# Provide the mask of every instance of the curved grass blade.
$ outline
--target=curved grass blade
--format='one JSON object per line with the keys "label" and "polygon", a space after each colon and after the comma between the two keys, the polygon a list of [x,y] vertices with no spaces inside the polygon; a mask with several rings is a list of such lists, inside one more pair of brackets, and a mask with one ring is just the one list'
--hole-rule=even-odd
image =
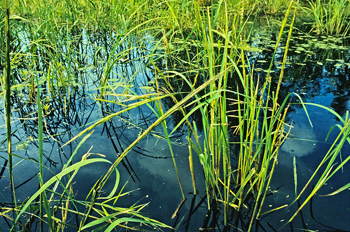
{"label": "curved grass blade", "polygon": [[22,214],[27,210],[30,205],[37,197],[48,189],[51,185],[64,176],[76,170],[89,164],[91,164],[99,162],[111,163],[111,162],[105,159],[99,158],[95,158],[91,159],[83,160],[66,168],[56,175],[51,178],[41,186],[39,190],[31,196],[18,214],[14,222],[15,223],[17,223]]}

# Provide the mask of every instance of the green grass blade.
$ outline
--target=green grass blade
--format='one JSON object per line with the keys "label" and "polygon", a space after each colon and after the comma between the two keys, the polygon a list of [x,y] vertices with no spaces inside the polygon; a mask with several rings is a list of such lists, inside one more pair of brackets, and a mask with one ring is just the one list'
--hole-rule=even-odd
{"label": "green grass blade", "polygon": [[70,166],[63,170],[59,173],[51,178],[40,187],[40,189],[31,196],[18,214],[14,222],[17,223],[21,215],[27,210],[30,205],[37,197],[48,189],[51,185],[64,176],[75,170],[85,166],[89,164],[97,163],[98,162],[102,162],[111,163],[111,162],[105,159],[99,158],[94,158],[92,159],[84,160]]}

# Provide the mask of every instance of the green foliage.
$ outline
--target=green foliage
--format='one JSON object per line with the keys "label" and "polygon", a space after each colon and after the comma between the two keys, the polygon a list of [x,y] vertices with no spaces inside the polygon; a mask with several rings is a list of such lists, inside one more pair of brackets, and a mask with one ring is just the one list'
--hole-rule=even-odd
{"label": "green foliage", "polygon": [[[254,80],[252,73],[247,73],[245,68],[252,69],[245,62],[244,40],[240,42],[241,52],[233,53],[229,45],[233,44],[235,38],[228,29],[227,23],[223,32],[219,32],[210,27],[213,23],[209,13],[201,15],[198,11],[197,23],[202,34],[202,40],[204,55],[208,59],[203,62],[206,66],[202,69],[208,73],[208,80],[218,76],[218,81],[211,85],[204,101],[196,107],[201,111],[204,137],[204,145],[200,146],[196,125],[187,124],[192,130],[194,139],[189,138],[190,148],[195,150],[201,162],[206,180],[208,202],[210,202],[210,197],[214,197],[217,202],[224,204],[225,222],[226,224],[229,213],[234,210],[239,213],[245,210],[245,205],[252,200],[249,196],[254,195],[253,210],[250,215],[249,231],[257,217],[258,219],[277,159],[278,150],[284,139],[283,131],[284,119],[286,115],[286,99],[280,107],[277,103],[278,91],[273,94],[269,88],[270,78],[266,78],[266,82],[261,84]],[[237,125],[233,125],[239,140],[238,145],[238,153],[232,161],[230,149],[228,116],[237,118]],[[236,91],[229,90],[227,84],[228,79],[234,72],[238,78]],[[214,48],[215,43],[214,38],[222,38],[225,42],[218,50]],[[227,112],[227,104],[235,105],[236,112]],[[286,22],[286,16],[278,39],[280,39]],[[227,98],[227,95],[234,95],[237,99]],[[278,87],[281,83],[283,73],[282,71]],[[263,111],[264,118],[259,119]],[[240,62],[242,68],[237,67]],[[223,2],[223,7],[227,9]],[[287,16],[291,9],[291,4]],[[240,217],[236,216],[236,221]],[[215,14],[213,19],[217,18]],[[198,95],[197,99],[201,99]]]}
{"label": "green foliage", "polygon": [[[237,16],[241,21],[252,15],[257,14],[263,16],[269,15],[276,16],[280,16],[284,14],[289,6],[290,0],[282,0],[254,1],[248,0],[240,1],[236,0],[232,1],[225,1],[227,12],[225,13],[220,5],[222,1],[215,0],[209,1],[187,0],[122,0],[118,1],[110,0],[106,1],[98,0],[84,0],[74,1],[68,0],[60,1],[56,0],[52,1],[40,0],[21,0],[12,2],[13,15],[19,19],[23,23],[32,23],[40,25],[40,31],[47,35],[51,34],[52,29],[59,30],[65,27],[70,28],[88,28],[94,30],[126,30],[147,21],[153,21],[144,26],[149,28],[154,26],[172,30],[171,29],[190,32],[196,22],[196,17],[194,13],[198,6],[201,12],[206,9],[219,10],[220,12],[217,22],[212,28],[220,27],[225,24],[225,18],[221,16],[226,15],[229,21],[235,23]],[[345,0],[310,0],[306,2],[296,3],[307,15],[307,17],[301,18],[303,22],[311,18],[312,30],[320,34],[334,34],[336,35],[347,34],[349,30],[349,1]]]}
{"label": "green foliage", "polygon": [[312,20],[313,27],[312,30],[319,34],[340,35],[345,35],[349,32],[350,26],[349,22],[350,10],[350,2],[346,0],[328,0],[330,1],[322,0],[309,0],[309,6],[303,8],[307,13]]}
{"label": "green foliage", "polygon": [[[39,210],[42,232],[45,225],[52,231],[59,231],[68,226],[81,230],[110,231],[117,227],[136,229],[139,224],[155,227],[169,227],[164,224],[141,215],[141,210],[147,205],[133,205],[126,209],[115,205],[125,193],[116,191],[119,185],[118,165],[139,142],[161,124],[170,150],[179,183],[182,200],[185,198],[170,137],[177,129],[185,124],[188,129],[189,160],[194,190],[196,194],[196,180],[193,168],[194,159],[200,160],[205,178],[208,207],[223,205],[226,225],[230,214],[236,211],[236,216],[245,213],[247,203],[254,205],[249,213],[249,231],[256,220],[265,213],[262,209],[278,158],[279,149],[285,138],[284,127],[289,95],[278,104],[281,83],[296,10],[289,1],[244,1],[150,0],[146,1],[128,0],[115,1],[89,0],[71,1],[20,0],[12,3],[14,32],[18,43],[24,43],[23,47],[15,47],[10,60],[10,38],[6,37],[6,61],[17,69],[21,80],[13,80],[12,91],[27,90],[26,102],[37,104],[39,153],[39,190],[20,205],[2,209],[1,216],[13,220],[13,229],[29,225]],[[69,159],[58,173],[52,173],[52,177],[44,183],[43,172],[44,166],[42,148],[44,130],[43,123],[51,102],[56,101],[68,108],[69,99],[79,83],[76,79],[76,73],[87,68],[78,60],[86,58],[77,49],[84,35],[92,30],[104,32],[109,31],[113,38],[113,46],[106,48],[97,47],[92,60],[94,67],[103,66],[103,72],[99,74],[98,87],[99,94],[92,99],[101,104],[111,104],[120,106],[120,110],[109,114],[85,128],[66,144],[77,140],[100,125],[132,110],[147,106],[158,118],[146,129],[142,130],[136,139],[112,162],[104,158],[89,158],[89,152],[78,162],[72,163],[73,158],[92,132],[83,138]],[[276,89],[270,89],[272,60],[264,84],[254,78],[254,69],[246,60],[246,49],[250,31],[247,25],[249,18],[262,4],[266,14],[273,14],[286,10],[274,52],[278,49],[284,29],[289,26],[287,42],[281,72]],[[348,21],[349,1],[309,1],[309,6],[303,8],[314,21],[313,29],[319,33],[336,34],[347,34],[349,27]],[[327,181],[349,161],[349,156],[335,168],[335,161],[345,143],[349,141],[349,116],[344,119],[330,109],[317,105],[336,115],[343,124],[335,126],[341,131],[310,180],[298,195],[296,187],[296,202],[319,172],[321,176],[315,187],[289,221],[293,220],[296,215]],[[115,67],[135,49],[152,50],[145,56],[154,69],[154,88],[145,94],[135,92],[133,86],[137,71],[130,79],[117,75],[118,83],[111,79]],[[73,181],[80,169],[98,163],[108,163],[111,167],[96,183],[83,200],[75,199]],[[157,47],[149,49],[141,45],[135,48],[132,39],[151,35]],[[182,118],[171,132],[168,131],[168,118],[177,113],[182,114]],[[6,106],[10,107],[10,94],[9,64],[6,73]],[[113,173],[116,177],[112,190],[106,197],[102,195],[106,183],[112,180]],[[199,112],[203,132],[190,118]],[[68,215],[74,215],[79,219],[76,225],[69,225]],[[330,194],[337,194],[350,186],[348,184]],[[7,137],[12,136],[9,117]],[[289,21],[288,17],[294,8],[293,20]],[[12,158],[11,147],[9,143],[9,162]],[[167,110],[164,101],[172,102]],[[98,56],[104,50],[109,56]],[[7,107],[6,116],[11,116]],[[13,188],[13,203],[16,202]],[[6,20],[6,31],[10,30]],[[236,146],[235,154],[230,150]],[[296,184],[298,177],[294,169]],[[325,171],[320,171],[326,165]]]}

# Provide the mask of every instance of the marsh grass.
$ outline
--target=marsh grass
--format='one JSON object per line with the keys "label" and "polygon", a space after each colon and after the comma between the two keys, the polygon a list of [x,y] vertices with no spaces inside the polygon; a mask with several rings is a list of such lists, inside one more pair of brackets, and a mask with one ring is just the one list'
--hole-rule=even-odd
{"label": "marsh grass", "polygon": [[[123,208],[115,206],[118,199],[126,194],[121,191],[117,194],[117,189],[119,182],[119,173],[114,167],[112,171],[116,176],[112,190],[107,197],[101,196],[102,187],[97,182],[87,195],[85,200],[75,199],[74,186],[74,178],[81,168],[91,164],[111,162],[104,158],[88,159],[90,153],[85,154],[80,162],[72,163],[74,157],[89,135],[82,139],[77,148],[69,158],[59,173],[52,173],[48,167],[44,166],[43,144],[45,131],[44,124],[44,113],[49,109],[41,102],[59,101],[66,107],[73,90],[74,82],[71,73],[73,68],[77,63],[61,63],[76,57],[74,48],[67,33],[65,40],[57,42],[40,38],[42,31],[34,25],[29,25],[32,30],[28,32],[32,40],[18,52],[14,54],[13,62],[25,57],[32,69],[27,72],[22,72],[23,80],[15,79],[10,80],[10,43],[9,34],[6,38],[7,42],[6,59],[7,63],[5,75],[5,99],[7,122],[8,155],[12,202],[10,207],[2,207],[1,216],[8,219],[12,231],[23,230],[34,227],[39,222],[39,231],[63,231],[66,226],[82,230],[99,227],[98,230],[111,231],[117,226],[132,229],[140,228],[145,225],[153,228],[169,226],[141,215],[140,211],[145,205],[134,205],[129,208]],[[16,93],[28,88],[29,96],[26,100],[28,105],[37,104],[37,113],[39,161],[37,163],[34,159],[26,161],[33,162],[39,166],[38,178],[39,182],[39,190],[23,202],[17,203],[14,189],[12,169],[11,134],[11,104],[10,100],[11,86],[9,86],[12,80],[14,85],[12,89]],[[51,179],[43,175],[43,168],[51,174]],[[9,14],[7,14],[6,29],[9,33]],[[46,70],[48,74],[44,75],[36,69]],[[71,223],[70,220],[73,216],[77,218],[76,223]],[[22,56],[26,51],[30,52],[27,56]],[[65,50],[60,55],[60,49]],[[41,99],[42,93],[46,98]],[[26,158],[15,156],[24,160]],[[82,206],[86,211],[80,210]],[[54,138],[49,134],[49,138]]]}
{"label": "marsh grass", "polygon": [[[197,4],[196,19],[197,29],[200,33],[199,40],[195,46],[202,55],[199,60],[204,67],[183,73],[169,69],[166,64],[163,76],[166,90],[170,93],[175,89],[177,84],[172,79],[179,78],[186,84],[191,91],[184,97],[193,96],[193,102],[179,105],[180,101],[173,97],[174,105],[179,107],[183,115],[183,119],[177,124],[171,133],[175,132],[182,124],[186,123],[189,129],[188,139],[189,143],[189,157],[190,169],[193,161],[192,149],[196,152],[201,163],[205,177],[208,208],[217,207],[217,205],[210,206],[211,198],[216,199],[217,203],[223,205],[225,224],[227,223],[228,214],[234,210],[240,212],[252,194],[256,202],[247,229],[251,230],[255,218],[259,218],[266,193],[271,179],[279,148],[283,141],[284,137],[282,133],[286,111],[287,98],[280,107],[277,103],[278,95],[278,88],[276,93],[272,93],[269,87],[270,78],[266,78],[266,83],[262,84],[262,89],[250,73],[246,73],[244,49],[244,41],[242,41],[241,55],[233,47],[239,34],[233,35],[229,29],[229,23],[225,24],[222,32],[211,28],[219,18],[220,8],[213,13],[208,7],[204,12]],[[236,164],[232,163],[231,146],[228,119],[231,115],[239,119],[235,130],[240,140]],[[196,123],[189,120],[196,110],[201,112],[204,139],[202,145]],[[192,95],[193,91],[197,91],[195,87],[197,78],[201,73],[205,73],[206,82],[211,82],[202,92]],[[233,73],[238,74],[238,86],[242,86],[242,90],[234,91],[228,89],[227,82]],[[236,105],[237,111],[228,113],[227,104]],[[224,1],[219,1],[226,13],[223,17],[228,19],[227,8]],[[196,192],[194,172],[191,172],[194,192]],[[286,17],[279,36],[280,40],[287,21]],[[220,46],[213,38],[226,41]],[[197,67],[197,63],[191,63],[187,60],[186,65]],[[278,87],[282,83],[283,72],[281,72]],[[227,98],[227,93],[233,95],[237,99]],[[264,118],[261,123],[259,117],[263,111]],[[243,64],[242,69],[238,68],[238,62]],[[291,4],[287,13],[293,8]],[[169,62],[168,56],[163,58]],[[185,41],[191,41],[190,37]],[[190,75],[196,78],[190,79]],[[286,52],[284,62],[286,62]]]}
{"label": "marsh grass", "polygon": [[[209,12],[205,17],[198,17],[198,25],[202,25],[203,41],[207,67],[208,79],[218,76],[218,81],[212,84],[208,92],[206,101],[196,107],[200,109],[202,116],[204,139],[203,148],[198,142],[196,129],[192,130],[195,140],[188,141],[197,153],[202,165],[206,180],[208,203],[212,197],[224,205],[224,223],[226,224],[229,213],[233,211],[238,212],[235,218],[234,226],[239,226],[239,215],[242,211],[247,209],[246,203],[250,202],[250,196],[253,195],[254,200],[253,209],[250,214],[247,231],[251,230],[256,218],[260,217],[262,207],[277,159],[278,150],[284,139],[282,132],[286,114],[287,98],[281,106],[277,104],[278,90],[273,93],[269,86],[270,78],[266,76],[266,82],[261,84],[253,79],[253,75],[245,70],[253,70],[245,61],[244,41],[241,41],[241,52],[236,54],[236,58],[228,55],[232,37],[226,25],[226,29],[220,33],[211,28],[211,20]],[[232,157],[230,150],[228,117],[236,117],[239,125],[234,125],[235,132],[239,138],[238,153]],[[238,77],[237,91],[229,90],[226,83],[234,71]],[[214,34],[221,36],[225,42],[222,46],[222,55],[216,53],[214,47]],[[291,4],[283,23],[277,44],[282,35],[289,12],[292,8]],[[228,112],[227,103],[237,109]],[[283,67],[281,73],[278,86],[282,85]],[[226,98],[231,93],[237,99]],[[237,63],[241,63],[241,68],[238,67]],[[287,54],[285,54],[284,63],[285,64]],[[260,119],[262,113],[264,117]],[[277,48],[276,44],[275,53]]]}
{"label": "marsh grass", "polygon": [[[274,51],[275,55],[287,26],[289,26],[287,42],[280,75],[277,82],[277,87],[272,89],[271,81],[272,62],[263,83],[254,76],[254,69],[247,60],[246,43],[249,37],[248,18],[256,8],[252,1],[213,1],[204,3],[199,1],[78,1],[75,5],[70,1],[37,1],[23,0],[12,3],[18,22],[28,34],[29,43],[13,52],[12,63],[19,66],[22,60],[28,70],[22,72],[22,80],[13,80],[14,89],[27,88],[29,94],[28,101],[36,104],[37,110],[39,153],[39,190],[25,201],[16,205],[12,171],[10,100],[10,38],[6,36],[6,104],[8,152],[8,158],[11,181],[12,207],[2,208],[1,216],[13,221],[12,230],[28,228],[39,217],[40,230],[63,231],[67,226],[80,230],[99,230],[110,231],[118,226],[127,229],[139,229],[138,224],[154,227],[169,227],[162,223],[143,216],[140,211],[147,205],[134,205],[127,208],[117,207],[118,202],[125,194],[120,186],[118,166],[138,143],[161,125],[168,144],[179,184],[180,208],[185,199],[171,138],[178,128],[186,124],[188,131],[189,165],[194,193],[197,194],[194,166],[195,158],[201,163],[205,179],[208,208],[223,210],[225,227],[231,214],[235,219],[234,226],[252,231],[262,215],[278,210],[288,205],[283,205],[266,212],[262,210],[278,157],[279,149],[287,135],[283,133],[287,111],[289,94],[284,100],[279,95],[296,10],[292,2],[285,7],[286,1],[267,1],[267,13],[273,13],[285,8],[286,12]],[[84,59],[84,55],[77,49],[84,33],[89,33],[91,29],[112,31],[113,47],[96,47],[93,62],[104,67],[98,74],[97,94],[93,96],[95,103],[118,105],[116,112],[106,112],[101,119],[87,126],[65,144],[81,139],[78,145],[58,173],[51,173],[44,163],[42,148],[45,130],[45,118],[49,100],[56,101],[69,108],[70,97],[76,86],[75,73],[87,69],[78,58]],[[157,118],[146,128],[142,128],[136,139],[112,162],[100,154],[98,158],[89,158],[94,154],[86,153],[80,161],[73,163],[73,159],[96,127],[133,110],[148,106]],[[310,180],[299,194],[295,185],[295,203],[299,200],[324,165],[325,169],[313,190],[288,222],[292,221],[295,217],[325,183],[349,161],[349,156],[335,167],[335,161],[345,143],[349,141],[349,117],[343,118],[328,108],[320,106],[338,117],[342,125],[337,125],[340,131],[339,135]],[[129,78],[117,73],[115,67],[129,61],[130,53],[136,49],[152,50],[141,59],[147,59],[154,71],[153,88],[145,94],[137,92],[133,86],[138,70]],[[310,4],[309,9],[317,23],[315,27],[321,33],[347,33],[348,25],[345,20],[348,16],[341,11],[335,15],[335,9],[348,9],[344,1],[330,1],[325,10],[318,2]],[[106,163],[110,165],[105,174],[101,176],[83,200],[75,199],[74,184],[75,178],[81,169],[99,163]],[[135,47],[129,38],[144,33],[156,39],[155,48],[146,49],[141,45]],[[179,112],[183,117],[170,132],[167,119]],[[103,193],[106,185],[111,183],[113,187],[107,195]],[[348,188],[348,184],[328,195],[336,194]],[[244,224],[240,217],[248,212],[249,217]],[[43,178],[44,169],[48,169],[52,176]],[[191,119],[199,111],[200,123]],[[6,31],[9,31],[9,14],[6,14]],[[289,25],[288,17],[294,9],[294,13]],[[172,102],[171,106],[165,107],[165,100]],[[76,223],[69,222],[72,217],[76,218]],[[102,51],[109,55],[99,57]],[[296,184],[298,178],[294,169]],[[129,45],[119,50],[125,44]]]}
{"label": "marsh grass", "polygon": [[265,11],[266,14],[280,14],[286,11],[290,2],[289,0],[280,0],[282,1],[276,0],[266,0],[268,1],[264,1],[265,6],[262,6],[266,8]]}
{"label": "marsh grass", "polygon": [[[53,36],[52,29],[59,31],[66,25],[70,28],[78,29],[83,27],[93,30],[120,30],[125,31],[142,23],[154,19],[158,19],[142,28],[149,28],[152,26],[159,26],[164,29],[177,31],[181,33],[191,31],[196,20],[195,11],[198,6],[202,11],[209,7],[214,13],[217,8],[224,16],[223,8],[219,5],[223,2],[219,0],[212,1],[184,0],[176,0],[172,1],[162,0],[127,0],[115,1],[111,0],[105,1],[99,0],[89,1],[85,0],[74,2],[70,0],[60,1],[56,0],[52,1],[36,0],[22,0],[12,2],[13,13],[13,17],[25,24],[30,23],[40,24],[40,32],[48,37]],[[349,30],[349,3],[345,0],[311,0],[303,1],[293,3],[307,15],[302,17],[303,23],[311,20],[312,30],[319,34],[325,34],[340,35],[347,34]],[[287,10],[290,0],[270,0],[266,1],[235,0],[226,2],[228,21],[235,22],[235,18],[240,18],[239,23],[253,15],[258,15],[272,17],[284,15]],[[225,19],[219,16],[218,25],[225,25]]]}
{"label": "marsh grass", "polygon": [[348,34],[350,27],[349,21],[350,11],[350,6],[349,1],[343,0],[328,0],[330,1],[322,0],[308,0],[309,6],[302,8],[309,16],[313,21],[313,26],[312,30],[317,31],[315,32],[319,34],[338,35],[344,35]]}

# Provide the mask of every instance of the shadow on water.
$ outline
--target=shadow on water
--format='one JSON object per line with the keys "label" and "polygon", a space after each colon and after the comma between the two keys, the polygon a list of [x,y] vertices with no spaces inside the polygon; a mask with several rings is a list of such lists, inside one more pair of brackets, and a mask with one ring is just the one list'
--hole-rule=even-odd
{"label": "shadow on water", "polygon": [[[152,83],[155,71],[145,58],[153,45],[143,38],[131,37],[118,47],[113,47],[119,37],[112,32],[104,31],[93,33],[83,30],[75,30],[62,35],[55,45],[48,40],[40,46],[31,45],[26,48],[36,54],[36,59],[22,59],[14,69],[14,84],[18,85],[11,98],[13,109],[13,144],[16,148],[16,154],[14,175],[19,203],[23,201],[40,187],[36,178],[39,170],[37,149],[38,145],[38,117],[34,85],[35,77],[39,76],[44,110],[44,152],[46,169],[45,176],[53,176],[69,158],[75,148],[76,144],[63,145],[86,127],[101,118],[120,111],[124,107],[111,103],[117,95],[106,95],[100,97],[102,90],[100,84],[103,78],[108,78],[110,83],[116,83],[111,88],[118,94],[118,78],[126,78],[130,85],[129,90],[138,93],[154,92]],[[228,226],[223,226],[222,207],[213,201],[211,210],[206,209],[208,204],[199,160],[194,164],[198,181],[198,195],[193,194],[187,157],[186,131],[182,128],[172,140],[176,147],[176,158],[181,165],[179,169],[187,199],[179,211],[175,212],[181,198],[169,150],[161,128],[157,128],[150,135],[139,143],[122,162],[121,183],[128,183],[124,189],[128,194],[123,199],[120,206],[127,206],[136,202],[151,202],[143,211],[149,216],[172,226],[176,231],[245,231],[248,227],[254,199],[253,195],[246,199],[246,211],[242,212],[230,211]],[[349,38],[311,37],[298,33],[293,38],[283,84],[280,92],[282,100],[289,92],[298,93],[306,102],[320,103],[331,107],[342,116],[350,109],[349,76],[350,56],[348,52]],[[314,109],[310,109],[310,117],[316,121],[314,128],[309,128],[307,120],[300,105],[294,104],[291,108],[288,116],[294,138],[289,138],[282,147],[278,166],[266,202],[265,211],[292,202],[294,191],[292,160],[296,156],[299,177],[298,188],[303,186],[322,156],[321,151],[330,146],[324,140],[329,128],[338,121]],[[106,155],[109,160],[114,161],[139,134],[150,126],[157,118],[151,109],[154,105],[143,106],[122,114],[96,128],[94,134],[80,153],[79,160],[91,147],[91,152]],[[346,218],[350,211],[349,192],[340,194],[329,203],[317,195],[285,231],[315,230],[324,231],[349,231],[350,225]],[[257,78],[265,79],[275,41],[274,34],[259,32],[255,33],[250,42],[252,47],[257,46],[261,51],[248,51],[247,55]],[[263,215],[255,224],[255,231],[277,231],[280,227],[296,209],[296,205]],[[7,165],[5,140],[1,139],[2,167],[0,173],[1,188],[0,201],[1,207],[9,207],[9,181],[6,173]],[[83,171],[77,184],[78,198],[95,182],[88,183],[90,179],[94,180],[107,171],[104,165]],[[23,33],[15,44],[17,50],[27,45],[29,41],[39,39],[40,35],[33,33]],[[271,88],[275,86],[284,49],[280,49],[274,59]],[[192,90],[180,80],[173,77],[171,86],[176,86],[179,98]],[[337,176],[335,183],[330,183],[324,194],[346,182],[343,176]],[[167,123],[170,130],[181,121],[183,115],[178,113]],[[107,77],[105,68],[107,60],[112,57],[115,62]],[[333,204],[337,205],[326,216],[318,214],[326,204],[328,209]],[[199,85],[205,81],[206,73],[191,77],[197,79],[196,84]],[[177,70],[182,72],[194,68],[178,63]],[[175,103],[168,97],[162,102],[168,109]],[[200,114],[193,114],[190,120],[197,121],[200,127],[201,118]],[[12,224],[3,216],[0,222],[1,227]],[[32,224],[37,216],[35,212],[30,218],[22,221]],[[4,122],[1,122],[0,133],[4,134]],[[349,156],[348,145],[344,150],[344,156]],[[178,62],[168,59],[166,64]],[[232,86],[236,86],[235,80],[230,80]],[[311,146],[309,150],[300,150]],[[304,139],[302,143],[296,139]],[[159,83],[164,87],[166,83]]]}

